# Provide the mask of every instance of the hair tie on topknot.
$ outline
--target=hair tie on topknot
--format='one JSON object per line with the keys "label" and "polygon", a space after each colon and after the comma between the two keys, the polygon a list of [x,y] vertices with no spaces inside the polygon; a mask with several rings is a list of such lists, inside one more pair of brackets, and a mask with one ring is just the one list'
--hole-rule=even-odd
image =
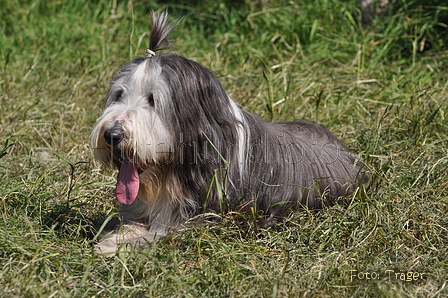
{"label": "hair tie on topknot", "polygon": [[146,58],[151,58],[155,56],[156,54],[155,52],[149,49],[147,49],[146,52]]}

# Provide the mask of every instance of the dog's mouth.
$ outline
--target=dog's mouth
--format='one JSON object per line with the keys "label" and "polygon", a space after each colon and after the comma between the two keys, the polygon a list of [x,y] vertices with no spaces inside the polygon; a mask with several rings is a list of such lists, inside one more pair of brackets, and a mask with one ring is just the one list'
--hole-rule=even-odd
{"label": "dog's mouth", "polygon": [[140,167],[127,158],[124,158],[121,162],[116,188],[116,197],[118,201],[123,204],[130,204],[134,202],[137,197],[139,189],[140,182],[139,175],[148,167],[146,166]]}

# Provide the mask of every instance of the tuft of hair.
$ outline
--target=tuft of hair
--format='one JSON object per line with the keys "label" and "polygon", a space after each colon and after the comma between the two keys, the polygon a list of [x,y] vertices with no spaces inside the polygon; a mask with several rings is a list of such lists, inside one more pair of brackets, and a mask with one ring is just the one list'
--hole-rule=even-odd
{"label": "tuft of hair", "polygon": [[173,43],[168,38],[170,33],[177,24],[183,19],[180,19],[174,23],[169,22],[168,15],[166,11],[159,13],[152,11],[152,17],[150,35],[150,41],[148,49],[155,52],[167,49],[171,47]]}

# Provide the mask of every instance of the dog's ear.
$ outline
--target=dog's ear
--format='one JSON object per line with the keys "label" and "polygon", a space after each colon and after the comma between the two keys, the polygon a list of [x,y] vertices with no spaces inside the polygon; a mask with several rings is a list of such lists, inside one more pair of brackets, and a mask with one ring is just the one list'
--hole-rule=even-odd
{"label": "dog's ear", "polygon": [[154,12],[153,10],[151,14],[152,16],[150,35],[150,40],[148,50],[148,52],[155,54],[158,51],[169,49],[173,45],[172,41],[167,38],[173,29],[182,19],[182,18],[173,23],[168,21],[168,15],[167,11],[159,12]]}

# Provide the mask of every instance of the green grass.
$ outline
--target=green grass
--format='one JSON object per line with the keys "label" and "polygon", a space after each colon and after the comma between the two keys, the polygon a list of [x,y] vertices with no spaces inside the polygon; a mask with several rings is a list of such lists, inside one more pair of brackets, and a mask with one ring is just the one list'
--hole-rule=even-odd
{"label": "green grass", "polygon": [[[363,154],[373,169],[379,185],[365,195],[356,194],[350,207],[337,206],[317,212],[304,212],[293,215],[277,227],[264,230],[242,229],[227,215],[218,225],[192,227],[144,250],[115,258],[100,258],[92,253],[92,239],[100,219],[117,212],[113,195],[115,173],[101,171],[92,160],[87,138],[100,112],[110,78],[119,65],[131,58],[144,53],[148,38],[149,8],[163,8],[162,1],[40,1],[2,0],[0,6],[0,290],[1,297],[437,297],[448,296],[448,160],[447,81],[448,61],[446,31],[448,6],[442,2],[397,1],[369,27],[361,26],[354,1],[321,0],[317,1],[188,1],[169,6],[173,19],[186,16],[173,35],[177,42],[176,52],[211,68],[219,77],[230,94],[248,110],[268,120],[310,119],[325,125],[354,150]],[[424,272],[423,279],[401,282],[396,272]],[[364,280],[351,276],[360,272],[380,274],[380,279]],[[385,270],[395,270],[390,279]]]}

